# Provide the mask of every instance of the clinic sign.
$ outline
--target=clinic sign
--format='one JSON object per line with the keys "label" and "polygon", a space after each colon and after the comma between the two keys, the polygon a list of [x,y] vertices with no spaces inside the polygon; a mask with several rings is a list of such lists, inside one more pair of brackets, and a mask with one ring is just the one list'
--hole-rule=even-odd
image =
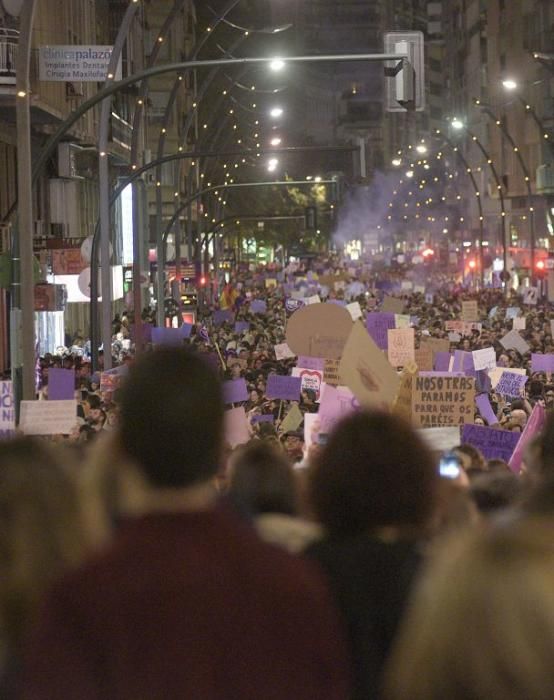
{"label": "clinic sign", "polygon": [[[85,82],[104,82],[106,79],[113,46],[93,45],[57,45],[53,46],[39,46],[39,80],[44,81]],[[116,81],[121,79],[121,65],[119,62],[115,77]]]}
{"label": "clinic sign", "polygon": [[15,411],[13,393],[13,386],[11,381],[0,381],[0,439],[12,436],[15,430]]}

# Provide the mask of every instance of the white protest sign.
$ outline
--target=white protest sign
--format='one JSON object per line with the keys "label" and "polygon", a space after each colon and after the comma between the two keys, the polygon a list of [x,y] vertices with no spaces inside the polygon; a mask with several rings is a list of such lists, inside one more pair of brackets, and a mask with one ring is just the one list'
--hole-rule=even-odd
{"label": "white protest sign", "polygon": [[500,341],[502,345],[506,350],[513,349],[517,350],[519,353],[524,354],[530,350],[529,346],[524,339],[520,336],[518,331],[512,330],[505,335]]}
{"label": "white protest sign", "polygon": [[292,377],[301,377],[301,390],[310,390],[315,393],[316,401],[320,401],[319,400],[323,379],[323,371],[318,370],[298,367],[294,367],[292,370]]}
{"label": "white protest sign", "polygon": [[345,307],[349,312],[351,316],[353,321],[355,321],[362,317],[362,311],[359,302],[352,302]]}
{"label": "white protest sign", "polygon": [[318,304],[322,302],[318,294],[311,296],[306,298],[304,301],[306,305]]}
{"label": "white protest sign", "polygon": [[474,367],[475,370],[485,370],[494,369],[496,366],[496,353],[493,347],[490,347],[472,351]]}
{"label": "white protest sign", "polygon": [[11,381],[0,381],[0,436],[9,437],[15,430],[15,414],[13,396],[13,387]]}
{"label": "white protest sign", "polygon": [[45,435],[70,434],[77,424],[77,402],[73,400],[58,400],[56,401],[22,401],[20,407],[20,419],[19,428],[24,434],[33,435]]}
{"label": "white protest sign", "polygon": [[295,358],[296,356],[289,347],[287,343],[283,343],[274,346],[275,355],[278,361],[283,360]]}
{"label": "white protest sign", "polygon": [[529,287],[524,290],[523,297],[523,303],[529,305],[536,305],[538,301],[538,289],[535,287]]}
{"label": "white protest sign", "polygon": [[517,331],[524,330],[526,329],[526,318],[524,317],[515,317],[513,320],[513,329]]}
{"label": "white protest sign", "polygon": [[395,328],[398,329],[410,328],[410,316],[402,314],[395,314]]}
{"label": "white protest sign", "polygon": [[388,358],[392,367],[404,367],[410,362],[415,362],[415,336],[413,327],[412,328],[388,329]]}
{"label": "white protest sign", "polygon": [[225,440],[233,448],[238,445],[243,444],[249,441],[251,436],[249,426],[244,407],[241,406],[224,412],[224,428]]}
{"label": "white protest sign", "polygon": [[460,430],[459,426],[449,427],[442,427],[420,428],[416,430],[420,436],[426,443],[430,450],[438,452],[444,452],[449,451],[460,444]]}

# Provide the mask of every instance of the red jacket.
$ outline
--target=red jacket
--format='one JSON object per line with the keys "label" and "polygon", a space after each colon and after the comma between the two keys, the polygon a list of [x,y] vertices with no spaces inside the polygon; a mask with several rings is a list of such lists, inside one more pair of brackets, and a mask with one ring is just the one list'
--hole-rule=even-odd
{"label": "red jacket", "polygon": [[341,700],[349,696],[350,665],[340,623],[318,568],[260,542],[252,530],[222,508],[206,512],[150,515],[127,522],[108,551],[67,576],[47,596],[29,644],[24,681],[24,699],[33,700],[171,700],[177,698],[196,700]]}

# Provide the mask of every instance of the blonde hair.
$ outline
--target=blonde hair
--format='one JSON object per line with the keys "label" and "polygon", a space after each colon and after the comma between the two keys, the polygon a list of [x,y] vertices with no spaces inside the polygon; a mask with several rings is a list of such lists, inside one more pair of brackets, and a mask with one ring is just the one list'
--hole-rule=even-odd
{"label": "blonde hair", "polygon": [[79,563],[84,552],[84,538],[75,486],[52,448],[47,443],[26,437],[0,442],[0,636],[2,643],[12,651],[18,647],[26,625],[45,589],[68,568]]}
{"label": "blonde hair", "polygon": [[535,700],[551,700],[554,687],[554,522],[546,518],[529,520],[483,533],[476,533],[448,545],[442,556],[437,558],[418,588],[401,629],[387,669],[385,685],[385,700],[479,700],[531,698]]}

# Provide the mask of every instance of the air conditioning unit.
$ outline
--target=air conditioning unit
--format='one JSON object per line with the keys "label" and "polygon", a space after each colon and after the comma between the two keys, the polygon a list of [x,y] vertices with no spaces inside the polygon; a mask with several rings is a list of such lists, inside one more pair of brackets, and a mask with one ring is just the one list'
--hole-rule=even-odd
{"label": "air conditioning unit", "polygon": [[84,96],[84,87],[82,82],[65,82],[66,94],[66,99],[71,99]]}
{"label": "air conditioning unit", "polygon": [[554,166],[551,164],[542,164],[537,168],[536,175],[536,188],[537,194],[554,194]]}

